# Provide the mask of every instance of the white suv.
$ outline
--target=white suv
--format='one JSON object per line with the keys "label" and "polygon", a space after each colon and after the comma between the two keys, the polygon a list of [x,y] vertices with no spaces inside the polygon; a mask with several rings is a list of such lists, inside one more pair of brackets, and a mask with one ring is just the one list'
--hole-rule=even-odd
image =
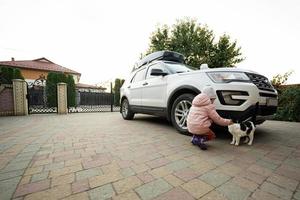
{"label": "white suv", "polygon": [[186,122],[187,117],[191,103],[194,97],[199,94],[204,86],[209,85],[213,87],[217,94],[217,98],[214,102],[218,113],[223,117],[241,120],[245,120],[251,117],[254,117],[256,124],[260,124],[275,113],[277,108],[277,92],[270,83],[267,78],[255,72],[236,68],[220,68],[210,69],[206,67],[205,69],[196,70],[184,64],[184,59],[182,55],[175,52],[165,51],[160,51],[151,54],[142,59],[133,70],[129,79],[125,81],[121,89],[121,107],[120,111],[124,119],[129,120],[133,119],[135,113],[140,113],[166,117],[181,134],[188,134]]}

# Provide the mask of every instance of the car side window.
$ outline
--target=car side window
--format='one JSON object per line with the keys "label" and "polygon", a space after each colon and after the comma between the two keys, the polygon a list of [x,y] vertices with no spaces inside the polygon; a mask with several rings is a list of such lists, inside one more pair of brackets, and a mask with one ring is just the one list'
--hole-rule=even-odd
{"label": "car side window", "polygon": [[162,65],[164,64],[159,63],[155,63],[157,64],[154,64],[148,67],[146,78],[147,79],[158,77],[156,76],[151,75],[151,70],[154,69],[160,69],[164,72],[169,73],[169,71]]}
{"label": "car side window", "polygon": [[142,69],[136,73],[131,82],[133,83],[136,82],[141,81],[145,79],[145,74],[146,68]]}

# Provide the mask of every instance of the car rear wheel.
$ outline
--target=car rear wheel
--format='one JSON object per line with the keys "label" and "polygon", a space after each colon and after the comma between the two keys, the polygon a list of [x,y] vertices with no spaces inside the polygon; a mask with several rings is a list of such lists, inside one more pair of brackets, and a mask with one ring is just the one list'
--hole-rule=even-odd
{"label": "car rear wheel", "polygon": [[134,116],[134,113],[130,110],[130,106],[128,100],[126,99],[125,98],[122,102],[121,107],[121,112],[123,119],[128,120],[132,120]]}
{"label": "car rear wheel", "polygon": [[171,120],[173,125],[176,129],[178,131],[182,134],[187,135],[192,135],[188,132],[187,125],[187,118],[189,111],[190,108],[192,104],[192,100],[194,99],[195,95],[186,93],[187,94],[183,94],[178,97],[177,97],[172,106],[171,115]]}

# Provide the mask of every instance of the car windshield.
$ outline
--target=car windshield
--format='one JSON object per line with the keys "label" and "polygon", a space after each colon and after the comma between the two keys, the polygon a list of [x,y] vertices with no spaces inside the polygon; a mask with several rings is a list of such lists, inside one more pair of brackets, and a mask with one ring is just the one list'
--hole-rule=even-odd
{"label": "car windshield", "polygon": [[181,73],[188,72],[196,70],[194,69],[190,66],[180,63],[170,62],[165,62],[167,69],[173,74],[177,73]]}

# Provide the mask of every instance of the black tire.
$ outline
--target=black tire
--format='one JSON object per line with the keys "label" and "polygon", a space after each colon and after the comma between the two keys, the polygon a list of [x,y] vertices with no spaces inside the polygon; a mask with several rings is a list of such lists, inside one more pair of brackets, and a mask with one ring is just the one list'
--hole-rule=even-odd
{"label": "black tire", "polygon": [[134,113],[131,111],[129,103],[127,99],[124,99],[121,104],[121,112],[123,119],[128,120],[132,120],[134,117]]}
{"label": "black tire", "polygon": [[195,96],[194,94],[186,93],[185,93],[176,98],[172,106],[171,115],[171,121],[176,130],[180,133],[186,135],[192,135],[187,131],[186,121],[189,109],[190,108],[192,104],[192,100],[193,100]]}

